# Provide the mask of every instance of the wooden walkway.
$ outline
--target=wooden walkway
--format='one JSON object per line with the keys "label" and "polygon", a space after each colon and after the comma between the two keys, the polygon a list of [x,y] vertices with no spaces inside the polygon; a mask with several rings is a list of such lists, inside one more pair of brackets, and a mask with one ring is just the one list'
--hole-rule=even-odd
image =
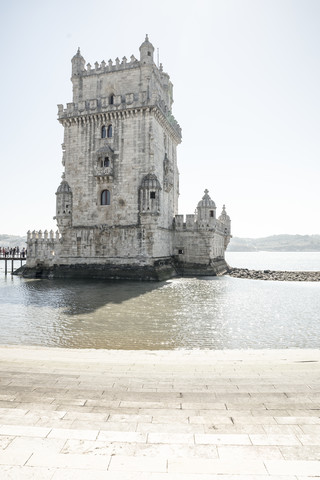
{"label": "wooden walkway", "polygon": [[5,263],[5,275],[9,274],[8,273],[8,262],[9,264],[9,270],[11,265],[11,271],[10,273],[13,274],[14,270],[18,267],[14,267],[14,262],[20,262],[20,266],[22,266],[24,261],[25,263],[26,261],[26,256],[22,257],[18,256],[13,257],[7,256],[6,257],[0,256],[0,261],[4,261]]}

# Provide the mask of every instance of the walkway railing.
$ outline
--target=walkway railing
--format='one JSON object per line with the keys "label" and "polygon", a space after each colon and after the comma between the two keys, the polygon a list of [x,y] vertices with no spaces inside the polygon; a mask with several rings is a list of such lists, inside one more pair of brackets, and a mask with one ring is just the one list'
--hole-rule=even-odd
{"label": "walkway railing", "polygon": [[12,275],[15,269],[14,266],[14,262],[17,261],[19,261],[21,267],[23,264],[23,262],[26,262],[26,255],[21,254],[17,254],[14,256],[8,256],[10,255],[4,256],[1,253],[0,257],[0,261],[4,261],[5,263],[5,275],[7,275],[8,271],[8,262],[10,263],[11,261],[11,273]]}

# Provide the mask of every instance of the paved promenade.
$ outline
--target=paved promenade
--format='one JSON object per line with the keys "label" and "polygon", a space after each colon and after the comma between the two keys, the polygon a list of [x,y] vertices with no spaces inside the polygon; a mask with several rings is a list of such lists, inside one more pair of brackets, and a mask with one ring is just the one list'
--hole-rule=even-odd
{"label": "paved promenade", "polygon": [[202,351],[120,351],[52,349],[10,346],[0,348],[0,480],[14,479],[67,480],[305,480],[320,477],[320,350]]}

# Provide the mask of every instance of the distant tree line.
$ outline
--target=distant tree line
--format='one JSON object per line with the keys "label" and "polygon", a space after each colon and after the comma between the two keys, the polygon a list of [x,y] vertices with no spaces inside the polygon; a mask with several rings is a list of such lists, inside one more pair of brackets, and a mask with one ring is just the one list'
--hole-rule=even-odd
{"label": "distant tree line", "polygon": [[306,251],[304,252],[320,251],[320,235],[289,235],[284,234],[280,235],[276,235],[260,238],[253,239],[251,238],[242,238],[236,237],[232,238],[228,247],[228,251],[282,251],[286,252],[295,251]]}
{"label": "distant tree line", "polygon": [[21,250],[24,246],[26,249],[26,245],[27,237],[25,236],[21,236],[4,234],[0,234],[0,245],[5,245],[6,247],[10,247],[14,248],[15,247],[19,247]]}

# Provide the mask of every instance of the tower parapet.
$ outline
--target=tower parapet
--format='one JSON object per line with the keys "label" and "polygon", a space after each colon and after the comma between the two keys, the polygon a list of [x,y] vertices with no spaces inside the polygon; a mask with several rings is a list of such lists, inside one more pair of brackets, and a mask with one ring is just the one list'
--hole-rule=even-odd
{"label": "tower parapet", "polygon": [[140,60],[133,55],[87,64],[79,49],[72,59],[72,71],[73,99],[65,105],[58,105],[58,119],[64,130],[62,149],[62,180],[56,192],[56,217],[58,233],[37,231],[28,233],[28,255],[26,266],[31,276],[55,276],[70,277],[74,275],[114,278],[128,278],[161,280],[180,274],[213,275],[225,271],[224,251],[230,237],[230,220],[225,211],[217,219],[215,204],[206,190],[194,214],[178,215],[179,173],[177,162],[177,147],[181,141],[181,128],[172,114],[173,86],[167,73],[154,63],[154,48],[147,35],[139,49]]}
{"label": "tower parapet", "polygon": [[27,264],[30,269],[31,268],[41,265],[39,264],[53,265],[55,260],[55,256],[60,253],[60,245],[61,235],[58,229],[55,233],[52,229],[49,233],[46,229],[43,233],[41,230],[37,231],[27,231],[28,258]]}
{"label": "tower parapet", "polygon": [[129,62],[126,57],[122,57],[122,61],[118,58],[114,62],[110,59],[107,64],[105,61],[94,63],[94,69],[89,62],[85,67],[85,61],[81,54],[79,48],[72,61],[73,102],[67,104],[66,110],[62,105],[58,105],[58,119],[63,125],[65,120],[74,118],[85,122],[84,117],[90,115],[92,120],[97,119],[97,114],[102,113],[124,111],[131,109],[135,111],[139,108],[148,108],[157,109],[164,117],[163,123],[169,123],[174,129],[181,142],[181,128],[172,114],[173,88],[169,75],[163,71],[162,63],[159,68],[153,61],[154,48],[147,36],[145,40],[140,47],[140,62],[132,54]]}

